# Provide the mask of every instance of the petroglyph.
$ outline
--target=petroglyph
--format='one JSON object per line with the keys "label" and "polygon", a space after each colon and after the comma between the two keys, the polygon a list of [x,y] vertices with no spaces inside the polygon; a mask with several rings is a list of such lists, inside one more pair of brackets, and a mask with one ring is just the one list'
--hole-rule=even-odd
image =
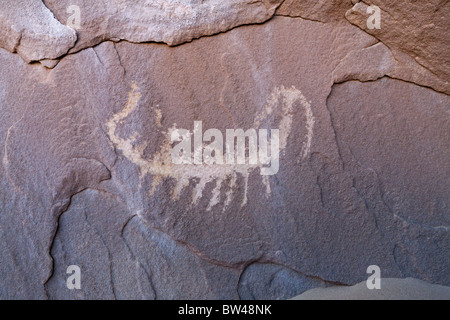
{"label": "petroglyph", "polygon": [[[127,138],[120,137],[116,132],[117,127],[138,107],[141,96],[141,90],[134,81],[128,96],[128,100],[123,110],[115,115],[107,122],[108,134],[110,139],[129,161],[139,167],[141,180],[149,174],[152,178],[152,186],[149,195],[154,195],[155,190],[166,179],[174,179],[176,183],[172,191],[172,200],[179,200],[183,190],[188,187],[193,180],[197,181],[191,193],[191,204],[195,206],[204,195],[205,186],[210,182],[215,182],[207,210],[223,203],[223,211],[227,208],[233,200],[237,198],[238,192],[242,194],[241,206],[246,206],[248,199],[248,182],[250,174],[255,170],[263,168],[261,164],[232,164],[173,164],[171,157],[172,145],[171,140],[172,132],[177,129],[175,124],[165,132],[165,139],[159,151],[150,159],[146,159],[142,154],[147,144],[135,145],[139,135],[136,131]],[[305,126],[306,130],[301,154],[304,159],[310,152],[313,136],[314,125],[315,121],[310,103],[299,90],[294,87],[287,88],[281,86],[275,88],[266,103],[260,114],[256,116],[254,123],[254,129],[274,128],[279,129],[280,141],[280,154],[282,155],[288,146],[288,137],[292,134],[293,116],[297,111],[293,109],[298,101],[303,108],[306,120]],[[270,176],[260,176],[267,197],[271,195]],[[158,107],[154,121],[157,126],[161,127],[162,112]],[[222,197],[221,192],[223,186],[229,188]],[[239,179],[243,179],[243,189],[238,187]]]}

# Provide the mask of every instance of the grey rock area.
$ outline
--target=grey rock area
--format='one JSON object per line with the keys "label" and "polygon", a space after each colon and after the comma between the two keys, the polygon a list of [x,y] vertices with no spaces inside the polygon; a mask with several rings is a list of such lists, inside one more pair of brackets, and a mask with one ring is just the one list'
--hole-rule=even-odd
{"label": "grey rock area", "polygon": [[419,280],[411,278],[401,279],[389,278],[387,279],[382,279],[380,290],[368,290],[365,282],[349,287],[334,287],[325,289],[319,288],[310,290],[292,299],[295,300],[450,300],[450,288],[445,286],[435,285]]}
{"label": "grey rock area", "polygon": [[[403,41],[386,29],[382,35],[364,29],[352,11],[357,1],[182,1],[112,1],[107,3],[82,0],[73,2],[45,0],[1,5],[0,10],[0,247],[0,299],[287,299],[316,290],[338,290],[365,282],[369,265],[379,265],[384,278],[416,278],[407,284],[424,292],[433,285],[441,288],[425,297],[448,298],[450,260],[450,104],[447,65],[448,42],[424,35]],[[170,134],[174,128],[193,130],[195,121],[202,121],[203,132],[214,127],[224,133],[229,129],[280,129],[280,165],[277,174],[263,177],[261,165],[180,165],[172,164]],[[437,25],[448,8],[448,2],[426,1],[426,11],[415,5],[401,13],[405,18],[425,14]],[[68,290],[66,269],[73,264],[81,268],[81,290]],[[66,27],[68,5],[81,7],[81,30]],[[390,20],[392,27],[411,26],[406,19]],[[378,1],[384,15],[397,7]],[[355,298],[372,298],[357,290]],[[401,288],[404,280],[389,282]],[[191,13],[196,23],[188,23]]]}
{"label": "grey rock area", "polygon": [[296,271],[279,265],[255,263],[249,266],[242,275],[239,284],[239,294],[240,298],[245,300],[280,299],[288,299],[295,295],[305,291],[309,289],[321,287],[326,287],[328,284],[320,279],[315,279],[311,277],[303,275]]}

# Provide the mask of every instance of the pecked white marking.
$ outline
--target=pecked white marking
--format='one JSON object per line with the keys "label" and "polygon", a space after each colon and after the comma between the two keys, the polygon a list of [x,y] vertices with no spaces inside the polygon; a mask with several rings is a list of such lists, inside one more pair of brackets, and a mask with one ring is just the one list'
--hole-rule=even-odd
{"label": "pecked white marking", "polygon": [[[176,129],[176,124],[165,133],[166,138],[158,153],[154,155],[152,159],[147,159],[142,156],[146,145],[134,146],[139,133],[136,132],[128,138],[122,138],[115,133],[119,124],[131,114],[138,106],[141,96],[140,89],[134,81],[128,96],[128,100],[123,110],[115,115],[107,122],[108,134],[110,139],[116,147],[131,162],[139,167],[141,180],[148,175],[152,176],[152,187],[149,195],[153,195],[157,187],[166,179],[171,178],[175,179],[176,184],[172,191],[172,200],[179,200],[183,191],[194,178],[197,182],[191,194],[191,204],[195,206],[204,196],[204,190],[208,182],[215,182],[207,209],[208,211],[223,202],[223,211],[227,208],[237,196],[239,191],[236,187],[239,176],[243,178],[244,184],[242,194],[241,206],[246,206],[248,199],[248,180],[251,172],[261,167],[261,165],[214,164],[210,165],[205,164],[201,165],[187,164],[176,165],[171,162],[171,132]],[[306,120],[305,126],[307,130],[301,153],[304,159],[310,152],[314,131],[315,120],[312,110],[311,105],[300,91],[294,87],[287,88],[281,86],[274,89],[260,114],[254,120],[254,129],[264,128],[279,129],[280,135],[280,153],[283,153],[287,146],[288,138],[291,133],[294,114],[298,112],[294,107],[296,102],[300,102],[304,109]],[[267,197],[271,195],[270,176],[261,176],[261,182],[265,187],[265,193]],[[156,111],[155,122],[161,128],[162,111],[158,107]],[[225,183],[228,188],[222,198],[221,190]],[[279,115],[281,119],[278,124],[274,123],[275,115]]]}

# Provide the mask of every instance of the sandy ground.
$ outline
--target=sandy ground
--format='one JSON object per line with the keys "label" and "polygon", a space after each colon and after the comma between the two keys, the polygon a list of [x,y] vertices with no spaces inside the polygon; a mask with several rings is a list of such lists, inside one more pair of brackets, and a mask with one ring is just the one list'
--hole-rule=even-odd
{"label": "sandy ground", "polygon": [[354,286],[348,287],[340,287],[318,288],[310,290],[292,299],[293,300],[450,300],[450,287],[430,284],[426,282],[416,279],[409,278],[405,279],[381,279],[381,290],[369,290],[365,281]]}

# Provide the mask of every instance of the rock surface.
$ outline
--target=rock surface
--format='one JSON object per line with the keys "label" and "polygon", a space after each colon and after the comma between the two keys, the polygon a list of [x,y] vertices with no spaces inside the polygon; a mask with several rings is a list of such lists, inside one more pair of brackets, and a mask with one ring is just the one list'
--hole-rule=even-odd
{"label": "rock surface", "polygon": [[0,29],[2,32],[0,39],[0,47],[4,48],[14,53],[18,53],[26,62],[38,61],[46,59],[55,59],[67,53],[74,45],[77,39],[76,32],[72,29],[64,25],[54,17],[52,13],[41,1],[31,0],[18,0],[13,2],[6,0],[0,0]]}
{"label": "rock surface", "polygon": [[[115,0],[105,3],[101,1],[89,0],[76,1],[80,11],[80,28],[76,30],[79,38],[72,52],[95,45],[103,41],[113,39],[120,39],[132,42],[162,42],[172,46],[184,43],[203,36],[213,35],[218,33],[227,31],[235,27],[246,24],[262,23],[271,18],[282,0],[229,0],[225,1],[219,0],[181,0],[171,1],[163,0],[127,1]],[[68,6],[75,5],[73,0],[45,0],[44,2],[60,21],[67,21],[71,15],[67,11]]]}
{"label": "rock surface", "polygon": [[400,2],[381,0],[371,0],[369,4],[377,6],[381,9],[381,29],[369,29],[367,26],[367,4],[363,2],[358,2],[345,15],[348,21],[356,25],[375,37],[392,49],[398,49],[407,54],[419,64],[433,73],[444,81],[448,82],[450,75],[450,57],[441,51],[450,48],[450,37],[448,33],[450,10],[450,4],[446,1],[435,0],[429,1],[410,1]]}
{"label": "rock surface", "polygon": [[[450,184],[450,104],[446,56],[448,43],[424,37],[442,51],[422,51],[423,59],[414,58],[411,39],[402,44],[386,30],[386,38],[360,28],[348,1],[331,2],[338,9],[331,11],[330,2],[252,1],[164,1],[157,9],[148,2],[133,2],[122,9],[123,1],[113,1],[106,5],[80,0],[82,29],[76,31],[77,43],[72,29],[65,27],[67,1],[44,1],[56,18],[54,26],[57,37],[29,37],[28,25],[12,6],[1,7],[0,26],[5,32],[0,41],[0,124],[0,289],[1,299],[288,299],[315,287],[351,286],[367,279],[367,266],[379,265],[383,278],[415,278],[437,285],[450,286],[449,270]],[[203,133],[208,129],[280,129],[280,167],[276,175],[264,176],[259,165],[177,165],[172,162],[170,136],[174,129],[194,130],[194,121],[202,121]],[[82,274],[81,290],[68,290],[66,269],[72,264],[80,267]],[[30,20],[38,19],[47,9],[38,1],[22,2],[16,8],[40,8]],[[198,24],[190,28],[184,14],[197,12]],[[443,4],[429,20],[438,19],[449,5]],[[380,2],[384,17],[391,7]],[[10,28],[10,24],[24,26],[26,31]],[[446,65],[437,72],[435,67],[439,61]],[[22,32],[25,36],[18,46],[16,40]],[[203,9],[218,5],[221,11]]]}
{"label": "rock surface", "polygon": [[304,0],[300,1],[296,0],[285,0],[279,8],[276,13],[278,15],[293,17],[299,17],[305,19],[323,22],[341,21],[345,19],[345,13],[353,6],[351,0]]}
{"label": "rock surface", "polygon": [[351,287],[334,287],[325,289],[319,288],[310,290],[299,296],[292,299],[295,300],[446,300],[450,299],[450,288],[437,285],[432,285],[423,281],[411,278],[405,279],[382,279],[382,286],[380,290],[368,290],[365,282],[356,285]]}

